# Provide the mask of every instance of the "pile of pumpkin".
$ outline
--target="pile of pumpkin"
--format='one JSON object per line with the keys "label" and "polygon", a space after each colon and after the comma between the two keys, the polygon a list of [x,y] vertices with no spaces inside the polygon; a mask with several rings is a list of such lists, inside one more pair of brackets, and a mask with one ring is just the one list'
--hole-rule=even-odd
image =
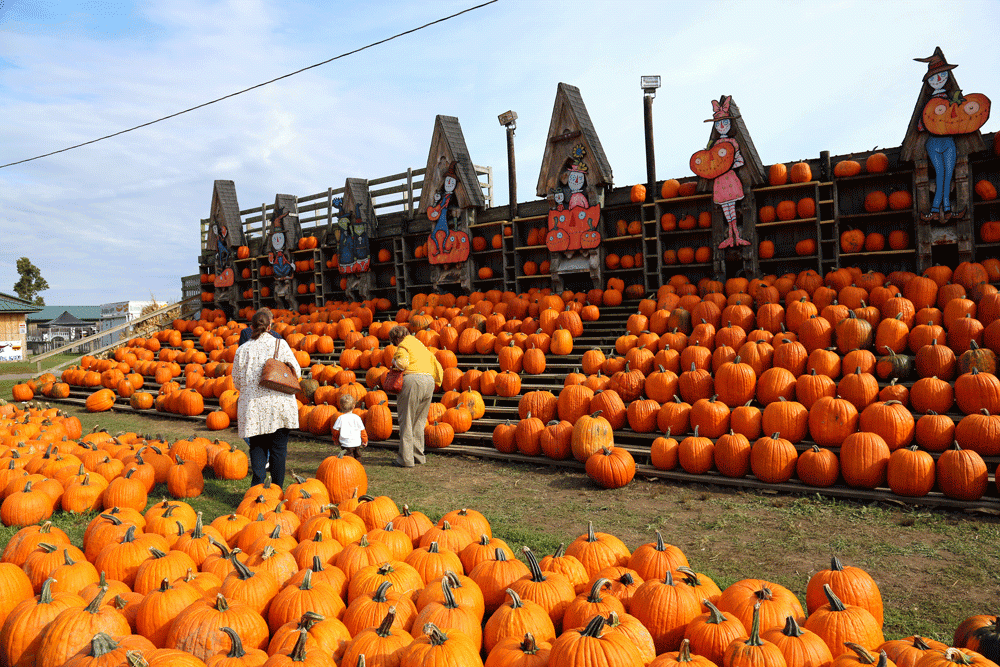
{"label": "pile of pumpkin", "polygon": [[284,490],[267,482],[249,489],[236,511],[209,522],[183,501],[163,501],[148,508],[120,507],[92,519],[79,547],[50,522],[25,528],[14,535],[0,556],[0,663],[17,667],[266,665],[419,666],[587,665],[737,667],[762,664],[784,667],[913,666],[995,665],[974,651],[996,651],[996,618],[972,617],[956,631],[957,650],[925,637],[885,640],[881,592],[869,574],[833,559],[830,569],[817,572],[807,584],[804,609],[795,594],[779,584],[746,578],[722,590],[707,575],[694,570],[681,550],[664,542],[662,535],[632,551],[614,535],[594,531],[593,525],[567,547],[539,560],[527,546],[520,561],[483,515],[471,509],[451,510],[436,523],[385,496],[368,497],[364,467],[350,458],[330,457],[322,462],[315,478],[298,478]]}
{"label": "pile of pumpkin", "polygon": [[[663,433],[650,444],[653,466],[703,474],[714,467],[723,475],[739,477],[752,473],[764,482],[781,483],[796,476],[807,485],[830,486],[839,480],[862,489],[886,485],[903,496],[923,496],[936,486],[951,498],[976,500],[987,491],[988,473],[983,456],[1000,456],[1000,381],[996,376],[996,351],[1000,349],[1000,295],[990,281],[1000,280],[1000,262],[992,259],[988,265],[962,264],[955,270],[933,266],[922,276],[901,272],[885,275],[844,268],[822,277],[813,272],[754,280],[702,281],[697,286],[676,275],[654,298],[642,300],[610,355],[596,348],[583,353],[582,372],[569,374],[558,397],[549,391],[528,392],[521,398],[518,423],[497,425],[493,438],[499,450],[560,459],[574,456],[582,462],[614,442],[612,432],[627,426],[636,433]],[[799,455],[796,445],[809,437],[816,444]],[[957,423],[948,413],[956,407],[962,414]],[[587,428],[576,428],[582,419],[594,420]]]}
{"label": "pile of pumpkin", "polygon": [[58,510],[77,513],[106,510],[116,507],[145,508],[149,494],[157,484],[165,484],[167,492],[176,498],[197,497],[204,488],[203,470],[210,468],[218,479],[244,479],[249,467],[247,455],[233,444],[197,437],[172,443],[128,433],[112,436],[103,430],[82,434],[79,418],[67,416],[53,408],[39,408],[27,403],[23,409],[6,403],[0,407],[0,518],[6,526],[36,524],[49,518]]}

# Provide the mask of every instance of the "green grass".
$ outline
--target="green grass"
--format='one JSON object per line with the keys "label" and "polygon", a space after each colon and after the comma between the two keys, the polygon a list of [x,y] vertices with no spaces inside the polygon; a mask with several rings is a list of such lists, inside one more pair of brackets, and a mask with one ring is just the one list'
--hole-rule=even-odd
{"label": "green grass", "polygon": [[[0,364],[0,376],[18,374],[37,374],[37,363],[29,359],[25,361]],[[81,355],[75,354],[61,353],[42,360],[42,372],[59,365],[74,360],[79,359]]]}

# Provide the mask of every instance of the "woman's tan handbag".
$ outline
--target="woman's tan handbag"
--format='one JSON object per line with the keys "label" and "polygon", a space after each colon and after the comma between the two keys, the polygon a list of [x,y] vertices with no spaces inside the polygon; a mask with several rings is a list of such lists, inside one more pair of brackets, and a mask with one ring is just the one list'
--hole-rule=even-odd
{"label": "woman's tan handbag", "polygon": [[276,358],[280,343],[280,339],[275,342],[274,356],[266,360],[261,372],[259,386],[286,394],[296,394],[300,388],[298,379],[290,367]]}

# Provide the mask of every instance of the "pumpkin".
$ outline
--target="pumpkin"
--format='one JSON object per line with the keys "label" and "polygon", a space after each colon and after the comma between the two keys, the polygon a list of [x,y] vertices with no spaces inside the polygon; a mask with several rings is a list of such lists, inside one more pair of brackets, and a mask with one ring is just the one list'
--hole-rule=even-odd
{"label": "pumpkin", "polygon": [[963,96],[958,102],[951,102],[947,99],[935,97],[930,99],[926,104],[922,112],[922,118],[925,128],[932,134],[944,136],[975,132],[985,124],[989,117],[990,111],[990,100],[986,95],[976,93]]}
{"label": "pumpkin", "polygon": [[806,621],[805,627],[820,636],[827,644],[830,649],[839,653],[845,643],[858,645],[869,650],[876,650],[885,640],[880,624],[868,610],[864,607],[843,603],[828,584],[823,584],[822,589],[829,603],[817,608]]}
{"label": "pumpkin", "polygon": [[586,471],[589,477],[596,482],[603,488],[620,488],[627,485],[633,478],[635,474],[635,462],[630,452],[618,447],[605,447],[590,456],[586,462]]}
{"label": "pumpkin", "polygon": [[645,201],[646,197],[646,187],[642,184],[634,184],[630,190],[630,200],[634,203],[641,203]]}
{"label": "pumpkin", "polygon": [[840,242],[841,251],[844,253],[854,253],[861,252],[864,247],[865,233],[858,229],[848,229],[841,233]]}
{"label": "pumpkin", "polygon": [[852,159],[846,159],[838,162],[834,167],[834,176],[840,178],[854,176],[859,174],[861,170],[861,166],[860,163]]}

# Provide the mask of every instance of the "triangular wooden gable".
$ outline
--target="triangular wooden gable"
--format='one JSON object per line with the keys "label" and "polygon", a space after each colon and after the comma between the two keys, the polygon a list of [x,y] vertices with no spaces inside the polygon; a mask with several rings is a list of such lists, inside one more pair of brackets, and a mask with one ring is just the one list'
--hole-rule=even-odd
{"label": "triangular wooden gable", "polygon": [[[211,220],[227,227],[228,235],[226,241],[226,246],[235,248],[244,244],[243,228],[234,180],[216,180],[214,183],[213,196],[211,208]],[[216,236],[214,228],[210,224],[207,241],[207,250],[214,252],[217,246]]]}
{"label": "triangular wooden gable", "polygon": [[455,191],[459,208],[484,207],[485,202],[475,169],[467,148],[459,120],[455,117],[439,115],[436,118],[420,198],[419,210],[425,212],[429,206],[433,205],[433,197],[442,187],[445,174],[452,162],[456,162],[456,177],[457,183]]}
{"label": "triangular wooden gable", "polygon": [[[931,99],[933,88],[923,80],[920,90],[902,145],[900,156],[900,160],[905,161],[927,160],[925,145],[929,133],[918,130],[924,108]],[[984,150],[986,147],[981,132],[977,130],[973,133],[958,135],[952,135],[955,141],[957,155],[961,156]],[[961,90],[955,75],[955,71],[951,69],[945,88],[949,96],[956,91]],[[942,49],[938,46],[935,50],[933,55],[945,59]],[[921,68],[920,76],[926,72],[926,68]]]}
{"label": "triangular wooden gable", "polygon": [[367,180],[358,178],[346,178],[343,200],[343,212],[353,220],[355,215],[359,215],[361,220],[365,223],[370,236],[374,234],[376,226],[376,215]]}
{"label": "triangular wooden gable", "polygon": [[[735,117],[730,119],[731,125],[729,136],[738,142],[745,165],[735,170],[747,192],[752,186],[764,183],[767,179],[766,170],[754,145],[743,118],[735,101],[730,101],[730,114]],[[698,185],[698,191],[703,192],[712,190],[712,180],[701,178]],[[711,146],[720,136],[712,122],[709,140],[707,145]]]}
{"label": "triangular wooden gable", "polygon": [[587,188],[608,187],[614,185],[611,167],[581,96],[579,87],[559,82],[536,191],[538,197],[544,197],[559,185],[559,179],[574,146],[581,143],[587,152],[583,159],[588,168],[587,177]]}

